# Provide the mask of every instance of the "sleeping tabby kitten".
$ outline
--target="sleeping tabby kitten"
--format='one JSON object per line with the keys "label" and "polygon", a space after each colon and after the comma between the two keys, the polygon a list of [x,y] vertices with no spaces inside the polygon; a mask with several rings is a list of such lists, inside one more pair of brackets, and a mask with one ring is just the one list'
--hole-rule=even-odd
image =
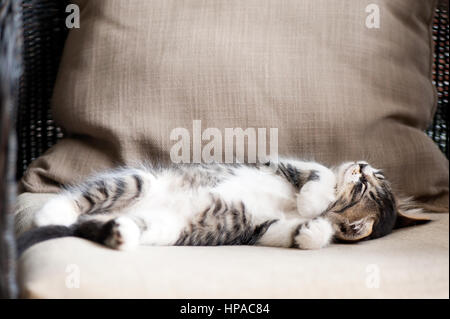
{"label": "sleeping tabby kitten", "polygon": [[95,176],[78,186],[68,188],[47,203],[34,216],[34,226],[39,227],[25,233],[19,240],[19,252],[38,242],[52,238],[71,236],[85,238],[121,250],[132,249],[141,244],[146,245],[254,245],[316,249],[327,246],[333,239],[350,242],[381,237],[391,232],[394,228],[423,223],[429,220],[411,218],[404,215],[406,209],[412,211],[407,202],[396,200],[382,172],[363,161],[345,163],[332,170],[317,163],[288,159],[253,165],[239,164],[197,164],[162,167],[143,166],[139,168],[122,168]]}

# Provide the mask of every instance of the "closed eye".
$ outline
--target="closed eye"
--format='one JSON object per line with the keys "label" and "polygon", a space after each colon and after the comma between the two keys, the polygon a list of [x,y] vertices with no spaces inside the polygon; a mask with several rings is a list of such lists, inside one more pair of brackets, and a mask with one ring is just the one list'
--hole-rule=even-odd
{"label": "closed eye", "polygon": [[374,176],[379,179],[382,180],[386,179],[385,178],[384,174],[380,171],[378,171],[374,173]]}
{"label": "closed eye", "polygon": [[367,188],[367,180],[365,179],[362,181],[361,181],[363,188],[361,194],[364,194],[366,192]]}
{"label": "closed eye", "polygon": [[358,190],[360,190],[360,194],[363,195],[366,191],[368,187],[367,183],[368,183],[367,179],[365,177],[361,177],[357,186]]}
{"label": "closed eye", "polygon": [[362,183],[362,189],[361,193],[362,195],[366,192],[367,188],[367,184],[366,183]]}

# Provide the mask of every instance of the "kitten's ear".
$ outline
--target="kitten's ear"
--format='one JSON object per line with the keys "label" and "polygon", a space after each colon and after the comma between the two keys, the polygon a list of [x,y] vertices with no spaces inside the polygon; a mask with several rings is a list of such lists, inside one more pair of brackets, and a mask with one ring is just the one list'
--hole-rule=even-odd
{"label": "kitten's ear", "polygon": [[351,223],[347,222],[341,222],[338,230],[336,233],[337,238],[344,241],[348,241],[352,242],[361,240],[371,235],[375,220],[373,218],[366,217],[352,222]]}
{"label": "kitten's ear", "polygon": [[430,222],[431,220],[426,218],[409,216],[404,212],[400,211],[398,211],[396,221],[394,227],[394,229],[424,224]]}

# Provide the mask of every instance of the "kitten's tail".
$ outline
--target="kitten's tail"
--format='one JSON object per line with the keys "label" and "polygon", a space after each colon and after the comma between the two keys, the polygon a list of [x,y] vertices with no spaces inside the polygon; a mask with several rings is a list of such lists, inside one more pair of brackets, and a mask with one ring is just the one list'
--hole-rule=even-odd
{"label": "kitten's tail", "polygon": [[74,237],[83,238],[95,242],[103,244],[110,233],[113,225],[113,220],[106,222],[95,220],[89,220],[74,224],[70,226],[53,225],[45,226],[29,230],[22,234],[17,241],[17,255],[19,257],[27,249],[34,245],[47,240],[65,237]]}
{"label": "kitten's tail", "polygon": [[50,225],[29,230],[24,233],[18,238],[17,243],[17,254],[18,258],[26,249],[36,244],[47,240],[65,237],[74,236],[75,230],[74,226],[67,227],[67,226],[54,225]]}

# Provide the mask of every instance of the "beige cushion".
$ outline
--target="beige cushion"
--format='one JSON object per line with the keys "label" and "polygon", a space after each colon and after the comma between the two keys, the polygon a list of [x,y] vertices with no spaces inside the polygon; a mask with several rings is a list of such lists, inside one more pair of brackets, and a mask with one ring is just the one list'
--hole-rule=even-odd
{"label": "beige cushion", "polygon": [[23,190],[30,192],[56,192],[60,184],[80,181],[93,171],[146,159],[168,162],[170,149],[177,142],[170,139],[170,132],[176,128],[187,128],[192,136],[193,120],[201,120],[203,129],[218,128],[223,135],[225,128],[278,128],[278,154],[315,159],[331,166],[345,160],[367,159],[377,167],[384,168],[396,191],[417,197],[438,207],[448,208],[449,162],[423,131],[432,119],[436,103],[436,96],[431,80],[432,41],[430,27],[436,1],[398,0],[377,0],[380,10],[380,29],[366,27],[366,6],[374,1],[334,0],[248,0],[217,1],[139,0],[77,0],[81,8],[81,28],[71,30],[66,43],[53,99],[53,112],[56,120],[68,133],[66,138],[33,163],[23,179]]}
{"label": "beige cushion", "polygon": [[[19,260],[19,275],[22,298],[449,298],[449,214],[428,214],[434,221],[426,225],[399,230],[386,237],[353,245],[336,245],[317,251],[246,246],[198,247],[143,247],[131,252],[119,252],[82,239],[73,238],[57,239],[41,243],[28,249]],[[25,208],[31,215],[39,206],[33,198],[37,195],[29,194],[19,198],[19,215]]]}

